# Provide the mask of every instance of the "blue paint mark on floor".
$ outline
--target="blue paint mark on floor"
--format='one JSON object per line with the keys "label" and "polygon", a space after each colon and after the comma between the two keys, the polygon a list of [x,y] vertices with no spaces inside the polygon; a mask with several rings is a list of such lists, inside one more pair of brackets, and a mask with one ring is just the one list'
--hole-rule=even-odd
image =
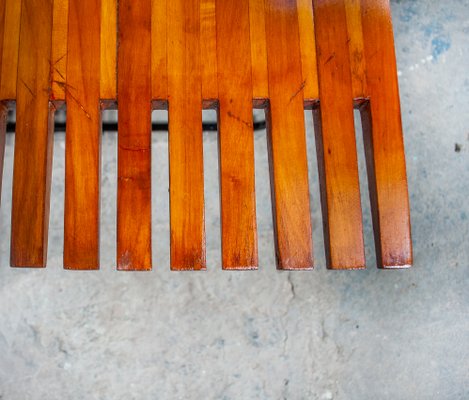
{"label": "blue paint mark on floor", "polygon": [[445,36],[438,36],[433,39],[432,40],[431,45],[432,43],[432,54],[434,59],[437,60],[441,54],[449,50],[451,46],[451,41],[449,37]]}

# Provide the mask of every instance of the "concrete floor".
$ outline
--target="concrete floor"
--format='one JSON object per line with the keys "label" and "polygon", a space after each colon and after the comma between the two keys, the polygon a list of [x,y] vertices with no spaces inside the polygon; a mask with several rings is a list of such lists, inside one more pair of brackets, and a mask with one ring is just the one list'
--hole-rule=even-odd
{"label": "concrete floor", "polygon": [[[405,271],[382,272],[376,269],[367,194],[363,189],[365,237],[368,263],[367,271],[341,273],[325,271],[315,154],[310,115],[307,116],[315,248],[317,268],[314,272],[281,273],[275,271],[266,150],[265,132],[255,133],[259,229],[260,271],[238,273],[220,272],[216,135],[205,134],[208,268],[206,273],[172,273],[168,271],[169,245],[167,184],[167,135],[155,133],[153,143],[154,167],[154,253],[156,270],[150,273],[119,273],[114,271],[115,233],[116,136],[106,133],[103,142],[103,187],[102,270],[98,272],[69,272],[61,270],[63,208],[64,137],[57,134],[55,142],[50,239],[49,269],[42,271],[19,271],[8,268],[13,135],[8,136],[0,225],[0,400],[51,399],[347,399],[469,399],[469,172],[469,0],[397,0],[392,3],[395,28],[412,211],[415,268]],[[361,179],[366,188],[362,146],[360,146]]]}

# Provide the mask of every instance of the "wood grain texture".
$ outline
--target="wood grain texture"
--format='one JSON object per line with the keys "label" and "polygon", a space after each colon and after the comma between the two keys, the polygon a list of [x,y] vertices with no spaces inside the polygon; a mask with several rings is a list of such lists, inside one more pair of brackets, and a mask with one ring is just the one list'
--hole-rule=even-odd
{"label": "wood grain texture", "polygon": [[253,98],[257,101],[260,99],[268,99],[268,83],[267,60],[267,55],[265,23],[265,13],[264,0],[249,0],[250,33],[251,47],[252,71]]}
{"label": "wood grain texture", "polygon": [[117,0],[101,0],[101,6],[100,53],[100,97],[104,100],[115,100],[117,96],[117,78],[116,74],[117,58]]}
{"label": "wood grain texture", "polygon": [[312,234],[309,201],[308,169],[304,117],[303,90],[305,86],[301,69],[298,16],[296,0],[270,0],[266,3],[266,24],[270,105],[267,114],[272,196],[272,205],[274,213],[274,229],[276,240],[276,249],[277,269],[313,269]]}
{"label": "wood grain texture", "polygon": [[117,216],[117,269],[122,270],[150,270],[152,265],[151,248],[151,85],[151,0],[144,0],[137,2],[130,0],[119,0],[118,89],[118,163]]}
{"label": "wood grain texture", "polygon": [[344,0],[338,1],[313,0],[314,9],[319,79],[320,111],[315,113],[316,132],[322,201],[327,267],[333,269],[356,269],[365,267],[365,260],[362,227],[362,221],[353,110],[352,87]]}
{"label": "wood grain texture", "polygon": [[170,0],[152,0],[151,5],[151,71],[152,93],[152,99],[166,102],[168,94],[167,59],[167,5]]}
{"label": "wood grain texture", "polygon": [[67,68],[67,51],[68,29],[68,18],[69,0],[54,0],[53,5],[53,17],[52,40],[51,74],[51,81],[52,79],[50,99],[53,101],[65,101],[66,72]]}
{"label": "wood grain texture", "polygon": [[4,158],[5,151],[6,133],[6,126],[7,110],[6,106],[0,103],[0,204],[1,206],[2,183],[3,178]]}
{"label": "wood grain texture", "polygon": [[200,41],[200,0],[172,0],[168,5],[168,77],[169,109],[169,155],[170,177],[170,215],[171,249],[171,270],[196,270],[205,269],[204,189],[202,119],[202,83]]}
{"label": "wood grain texture", "polygon": [[[2,71],[3,48],[4,40],[5,17],[6,5],[6,0],[0,0],[0,75]],[[0,76],[0,85],[1,83],[1,74]]]}
{"label": "wood grain texture", "polygon": [[367,92],[366,85],[366,77],[365,73],[366,69],[364,51],[363,33],[362,30],[360,0],[345,0],[345,5],[347,25],[349,51],[352,80],[352,91],[354,99],[361,99],[365,97]]}
{"label": "wood grain texture", "polygon": [[217,0],[216,5],[219,106],[218,112],[219,140],[222,253],[222,264],[224,269],[255,269],[258,263],[255,190],[252,98],[251,53],[249,23],[249,0],[241,0],[236,2]]}
{"label": "wood grain texture", "polygon": [[297,0],[298,17],[299,25],[299,32],[301,55],[302,74],[304,83],[303,94],[306,104],[315,103],[319,97],[316,50],[314,24],[312,1],[310,0]]}
{"label": "wood grain texture", "polygon": [[15,267],[45,267],[47,258],[48,227],[49,221],[51,170],[52,163],[53,123],[53,112],[49,105],[50,83],[50,68],[52,33],[52,2],[44,2],[40,0],[23,0],[22,6],[18,72],[17,111],[13,180],[11,251],[11,265]]}
{"label": "wood grain texture", "polygon": [[0,100],[12,100],[16,99],[17,78],[20,29],[20,24],[22,1],[16,0],[5,0],[4,23],[4,40],[2,48],[2,59],[0,75]]}
{"label": "wood grain texture", "polygon": [[202,83],[202,97],[206,102],[206,104],[211,105],[218,97],[217,70],[216,41],[216,21],[215,6],[216,0],[200,0],[200,43]]}
{"label": "wood grain texture", "polygon": [[409,204],[405,159],[396,64],[390,7],[388,0],[362,0],[362,20],[364,37],[374,39],[365,41],[365,52],[367,71],[367,85],[370,102],[362,108],[363,125],[369,177],[369,184],[376,243],[378,266],[382,268],[404,268],[412,265],[412,249]]}
{"label": "wood grain texture", "polygon": [[100,173],[101,116],[100,105],[100,40],[101,10],[100,3],[93,0],[70,0],[69,15],[67,70],[67,82],[66,91],[67,113],[65,163],[64,260],[64,268],[69,269],[99,269]]}

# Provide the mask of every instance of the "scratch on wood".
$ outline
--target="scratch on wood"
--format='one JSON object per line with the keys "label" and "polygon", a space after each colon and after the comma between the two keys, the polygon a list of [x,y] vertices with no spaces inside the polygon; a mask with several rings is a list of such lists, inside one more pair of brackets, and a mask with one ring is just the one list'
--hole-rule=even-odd
{"label": "scratch on wood", "polygon": [[65,80],[65,78],[61,72],[55,67],[54,68],[54,69],[61,78]]}
{"label": "scratch on wood", "polygon": [[336,52],[332,53],[330,57],[328,58],[324,64],[325,65],[326,65],[334,59],[336,54],[334,53]]}
{"label": "scratch on wood", "polygon": [[289,102],[290,103],[294,100],[297,95],[302,92],[306,85],[306,80],[304,80],[301,84],[299,88],[293,95],[290,99]]}
{"label": "scratch on wood", "polygon": [[65,54],[60,57],[55,61],[53,65],[55,66],[57,64],[69,53],[67,51]]}
{"label": "scratch on wood", "polygon": [[230,111],[228,111],[227,115],[231,118],[232,118],[237,121],[252,129],[253,128],[252,124],[246,121],[235,115]]}
{"label": "scratch on wood", "polygon": [[85,114],[87,118],[91,120],[92,119],[91,116],[86,110],[76,97],[72,94],[68,88],[69,87],[74,88],[64,82],[54,80],[53,83],[56,83],[59,87],[63,89],[66,94],[70,96],[71,99],[75,101]]}
{"label": "scratch on wood", "polygon": [[29,86],[27,85],[23,79],[21,79],[21,81],[26,88],[27,88],[31,95],[31,96],[35,98],[36,96]]}

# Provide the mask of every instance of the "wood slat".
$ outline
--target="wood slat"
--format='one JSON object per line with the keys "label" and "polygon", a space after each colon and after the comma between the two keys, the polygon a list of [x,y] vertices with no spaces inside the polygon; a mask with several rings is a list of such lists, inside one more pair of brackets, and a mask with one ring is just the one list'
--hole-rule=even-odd
{"label": "wood slat", "polygon": [[220,172],[222,251],[222,264],[224,269],[256,269],[258,262],[255,193],[253,124],[252,107],[252,96],[251,55],[249,21],[249,0],[231,1],[217,0],[216,5],[219,106],[218,112]]}
{"label": "wood slat", "polygon": [[168,5],[168,81],[169,103],[169,154],[170,176],[170,219],[171,241],[171,270],[196,270],[205,269],[204,189],[202,119],[202,94],[200,38],[200,0],[172,0]]}
{"label": "wood slat", "polygon": [[352,89],[345,7],[344,0],[336,1],[313,0],[314,9],[318,62],[320,105],[320,110],[315,112],[315,118],[323,213],[327,266],[332,269],[351,269],[364,268],[365,262],[362,227],[362,220],[354,122]]}
{"label": "wood slat", "polygon": [[267,99],[268,97],[268,84],[267,61],[266,35],[265,26],[265,13],[264,0],[249,0],[250,33],[251,47],[252,71],[253,98],[257,101]]}
{"label": "wood slat", "polygon": [[56,101],[61,101],[65,100],[66,71],[67,69],[67,49],[68,27],[68,22],[69,0],[54,0],[53,5],[53,17],[52,40],[51,74],[51,79],[52,81],[50,99]]}
{"label": "wood slat", "polygon": [[152,99],[159,100],[164,102],[167,100],[168,92],[167,61],[167,5],[169,0],[152,0],[151,7],[152,16],[151,21],[151,68],[152,90]]}
{"label": "wood slat", "polygon": [[347,25],[350,61],[352,76],[352,91],[354,99],[361,99],[366,97],[366,77],[365,73],[366,69],[364,53],[363,33],[362,30],[361,15],[360,0],[346,0],[345,5]]}
{"label": "wood slat", "polygon": [[100,40],[101,44],[100,49],[100,96],[105,102],[115,100],[117,96],[117,78],[116,73],[117,51],[117,0],[101,0],[101,19]]}
{"label": "wood slat", "polygon": [[265,2],[266,8],[266,24],[270,105],[267,114],[272,196],[272,204],[274,215],[274,229],[276,240],[277,269],[313,269],[312,234],[309,201],[308,165],[307,161],[304,116],[303,91],[305,84],[302,77],[299,36],[298,14],[296,0],[270,0]]}
{"label": "wood slat", "polygon": [[303,96],[307,105],[316,102],[319,97],[316,50],[313,12],[311,0],[297,0],[300,45],[301,53],[301,57],[302,73],[304,85],[303,92]]}
{"label": "wood slat", "polygon": [[4,23],[4,41],[2,50],[2,59],[0,75],[0,100],[12,100],[16,99],[17,78],[18,64],[19,41],[20,33],[20,24],[22,1],[16,0],[5,0]]}
{"label": "wood slat", "polygon": [[412,265],[412,249],[409,204],[405,159],[396,64],[390,7],[388,0],[362,0],[362,20],[364,37],[374,39],[365,41],[365,52],[367,71],[367,85],[370,101],[362,110],[364,135],[369,177],[369,184],[376,243],[378,266],[382,268],[404,268]]}
{"label": "wood slat", "polygon": [[53,112],[49,105],[52,26],[52,2],[44,2],[40,0],[23,0],[19,52],[17,104],[17,120],[15,142],[12,211],[11,258],[11,265],[17,267],[45,267],[47,258],[47,250],[50,198],[53,134]]}
{"label": "wood slat", "polygon": [[66,96],[67,112],[65,166],[64,265],[65,269],[99,269],[100,173],[101,116],[100,107],[100,42],[101,8],[100,3],[93,0],[70,0],[69,17]]}
{"label": "wood slat", "polygon": [[202,87],[202,97],[206,102],[209,107],[218,97],[217,72],[216,41],[216,23],[215,6],[216,0],[200,0],[200,45],[201,57]]}
{"label": "wood slat", "polygon": [[137,2],[130,0],[119,0],[118,89],[118,182],[117,223],[117,268],[121,270],[150,270],[152,265],[151,256],[151,90],[151,0],[144,0]]}
{"label": "wood slat", "polygon": [[[4,38],[5,18],[6,4],[6,0],[0,0],[0,74],[2,70],[3,49]],[[0,85],[1,83],[1,75],[0,77]]]}

